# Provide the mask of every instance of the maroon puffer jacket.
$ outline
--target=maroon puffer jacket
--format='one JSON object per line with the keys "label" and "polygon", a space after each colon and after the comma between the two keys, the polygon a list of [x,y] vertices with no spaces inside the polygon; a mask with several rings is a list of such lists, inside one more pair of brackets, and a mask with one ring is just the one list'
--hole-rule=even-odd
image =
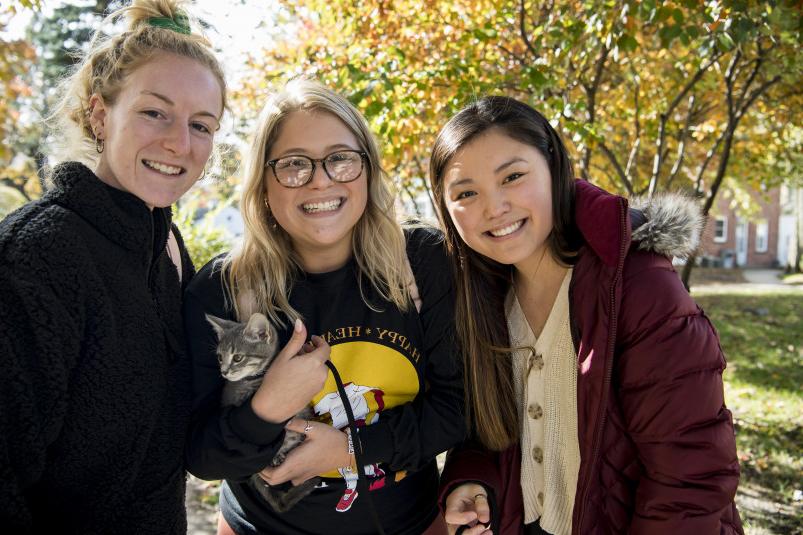
{"label": "maroon puffer jacket", "polygon": [[[743,533],[734,501],[739,475],[732,418],[724,403],[722,378],[725,362],[714,326],[687,293],[666,255],[687,252],[697,244],[689,236],[689,208],[676,198],[656,199],[642,209],[647,220],[632,234],[627,201],[579,180],[575,197],[576,222],[586,242],[574,270],[570,287],[570,314],[578,357],[578,428],[581,462],[573,516],[573,534],[627,533],[657,535]],[[497,454],[467,444],[451,453],[442,477],[441,502],[453,487],[463,481],[479,481],[492,489],[500,518],[495,518],[494,534],[521,534],[523,510],[519,477],[520,454],[518,446]]]}

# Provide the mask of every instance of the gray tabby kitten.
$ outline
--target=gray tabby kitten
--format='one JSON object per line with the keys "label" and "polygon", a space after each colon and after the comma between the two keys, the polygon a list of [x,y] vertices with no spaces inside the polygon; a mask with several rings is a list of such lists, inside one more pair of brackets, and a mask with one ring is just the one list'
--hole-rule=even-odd
{"label": "gray tabby kitten", "polygon": [[[254,313],[245,324],[226,320],[207,314],[206,318],[216,331],[219,340],[217,352],[221,373],[226,380],[222,393],[221,406],[238,406],[251,397],[259,386],[265,373],[278,353],[278,334],[267,318],[262,313]],[[279,487],[271,487],[257,473],[251,476],[251,483],[276,512],[285,512],[294,506],[297,502],[310,493],[321,480],[317,476],[296,487],[289,482]],[[274,467],[283,463],[288,453],[306,439],[305,434],[287,430],[282,445],[269,464]],[[314,415],[312,408],[307,406],[295,416],[303,420],[310,420]]]}

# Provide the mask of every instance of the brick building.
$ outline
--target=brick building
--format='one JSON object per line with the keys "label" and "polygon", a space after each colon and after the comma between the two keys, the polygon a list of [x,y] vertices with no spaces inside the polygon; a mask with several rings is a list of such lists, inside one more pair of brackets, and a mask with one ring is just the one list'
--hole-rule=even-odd
{"label": "brick building", "polygon": [[746,216],[739,213],[730,206],[732,200],[721,192],[710,215],[702,236],[699,256],[701,264],[727,267],[768,268],[785,266],[795,239],[796,218],[794,209],[795,199],[800,195],[800,191],[781,186],[765,193],[751,192],[752,199],[758,210]]}

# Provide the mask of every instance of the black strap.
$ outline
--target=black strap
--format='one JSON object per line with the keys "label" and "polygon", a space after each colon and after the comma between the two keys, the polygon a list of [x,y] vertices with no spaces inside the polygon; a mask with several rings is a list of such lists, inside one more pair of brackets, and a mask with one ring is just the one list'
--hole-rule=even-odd
{"label": "black strap", "polygon": [[363,460],[363,448],[360,440],[356,423],[351,406],[340,376],[335,366],[331,361],[327,360],[325,363],[332,373],[335,380],[339,395],[344,406],[348,420],[348,425],[350,430],[354,448],[355,459],[357,467],[358,481],[358,488],[368,503],[368,507],[374,522],[378,535],[385,535],[379,516],[375,508],[372,497],[371,497]]}

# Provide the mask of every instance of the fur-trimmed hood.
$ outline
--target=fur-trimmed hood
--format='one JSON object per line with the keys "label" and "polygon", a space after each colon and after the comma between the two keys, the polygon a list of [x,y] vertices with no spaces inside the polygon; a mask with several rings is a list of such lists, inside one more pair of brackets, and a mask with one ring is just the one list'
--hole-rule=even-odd
{"label": "fur-trimmed hood", "polygon": [[629,204],[631,208],[637,210],[643,214],[645,220],[639,227],[633,226],[631,239],[638,244],[638,249],[652,251],[669,257],[688,258],[698,247],[704,223],[701,208],[692,198],[678,193],[661,193],[650,198],[638,197],[632,199]]}
{"label": "fur-trimmed hood", "polygon": [[677,193],[662,193],[651,198],[641,197],[635,198],[629,203],[625,198],[611,194],[583,180],[577,180],[576,184],[575,205],[575,222],[585,241],[606,264],[614,265],[618,262],[623,245],[635,242],[639,249],[653,252],[669,257],[687,258],[697,248],[703,226],[703,218],[699,206],[693,199]]}

